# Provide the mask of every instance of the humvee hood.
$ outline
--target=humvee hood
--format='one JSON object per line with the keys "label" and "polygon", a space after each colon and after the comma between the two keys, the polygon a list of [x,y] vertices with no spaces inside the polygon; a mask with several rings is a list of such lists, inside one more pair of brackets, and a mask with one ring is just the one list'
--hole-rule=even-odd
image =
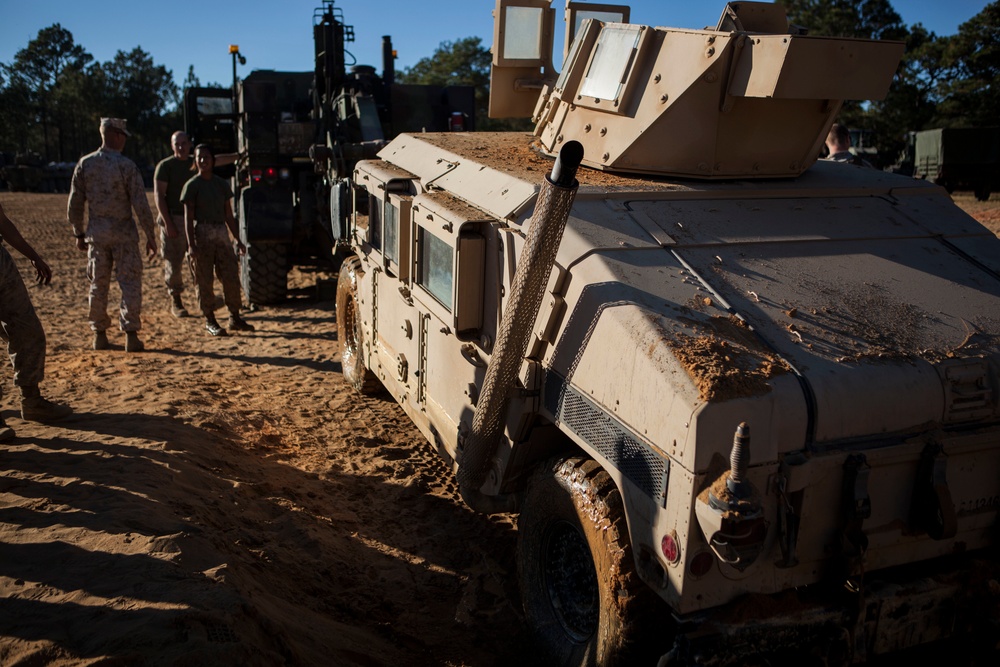
{"label": "humvee hood", "polygon": [[[730,421],[720,431],[719,452],[725,451],[735,425],[744,419],[765,427],[754,431],[765,440],[760,454],[773,455],[805,446],[907,432],[934,422],[944,425],[996,419],[1000,361],[1000,261],[983,241],[990,233],[943,201],[944,192],[887,175],[867,190],[855,188],[853,166],[818,164],[814,175],[789,184],[758,186],[762,196],[748,198],[742,183],[734,190],[686,191],[654,201],[639,194],[581,192],[568,226],[558,262],[570,272],[568,302],[578,304],[568,318],[593,318],[588,340],[572,341],[552,356],[552,369],[641,433],[666,429],[662,412],[681,414],[692,429],[712,415],[725,414]],[[916,220],[915,209],[937,211],[932,226]],[[596,351],[612,344],[619,359],[604,361]],[[690,465],[700,470],[707,461],[701,453]],[[650,397],[634,408],[636,391]],[[658,405],[655,399],[669,395],[671,405]],[[823,181],[824,195],[812,187]]]}

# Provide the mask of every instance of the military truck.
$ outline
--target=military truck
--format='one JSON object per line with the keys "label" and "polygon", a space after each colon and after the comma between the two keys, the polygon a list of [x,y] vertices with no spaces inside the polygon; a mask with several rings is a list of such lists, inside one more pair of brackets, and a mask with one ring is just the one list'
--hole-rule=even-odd
{"label": "military truck", "polygon": [[942,128],[916,132],[913,136],[914,166],[914,177],[929,180],[945,187],[949,193],[957,189],[972,190],[979,201],[987,201],[991,193],[1000,189],[1000,127],[981,128]]}
{"label": "military truck", "polygon": [[535,133],[404,133],[354,169],[348,236],[352,249],[339,274],[336,311],[343,377],[361,393],[388,392],[454,470],[463,499],[476,512],[518,512],[517,573],[524,613],[547,664],[778,664],[804,656],[828,664],[850,664],[951,637],[993,646],[998,618],[997,549],[1000,505],[1000,240],[956,207],[942,187],[897,175],[816,159],[845,99],[880,99],[886,94],[903,50],[902,43],[815,37],[789,24],[778,3],[730,2],[713,29],[694,30],[631,25],[625,7],[568,2],[565,23],[573,33],[561,73],[551,63],[554,16],[549,0],[496,0],[490,114],[534,117]]}
{"label": "military truck", "polygon": [[469,86],[402,85],[394,82],[394,54],[390,37],[383,37],[383,71],[380,77],[372,66],[349,64],[352,57],[346,46],[354,40],[354,32],[333,0],[326,0],[313,12],[314,70],[299,72],[256,70],[235,85],[234,91],[217,88],[193,88],[185,91],[185,126],[195,142],[211,143],[218,152],[238,152],[242,156],[233,175],[234,211],[247,252],[241,259],[241,277],[245,293],[252,304],[273,304],[286,298],[288,269],[293,265],[331,262],[343,232],[339,227],[350,175],[357,160],[374,157],[390,138],[403,131],[448,131],[460,117],[462,129],[474,130],[474,89]]}

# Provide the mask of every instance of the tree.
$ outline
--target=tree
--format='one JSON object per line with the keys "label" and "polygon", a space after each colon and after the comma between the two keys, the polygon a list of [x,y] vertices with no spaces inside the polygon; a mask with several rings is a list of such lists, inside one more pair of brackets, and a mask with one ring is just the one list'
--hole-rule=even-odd
{"label": "tree", "polygon": [[[72,33],[57,23],[39,31],[38,36],[29,42],[28,46],[15,54],[13,64],[8,70],[11,80],[30,93],[29,103],[41,126],[43,135],[43,153],[49,155],[51,125],[58,112],[55,106],[55,92],[63,77],[64,72],[69,69],[82,69],[94,58],[81,47],[75,44]],[[64,152],[61,134],[57,139],[59,156]]]}
{"label": "tree", "polygon": [[978,14],[960,26],[958,34],[944,39],[944,44],[939,57],[944,74],[938,81],[938,94],[942,99],[937,120],[941,126],[978,126],[998,124],[1000,116],[1000,2],[995,1],[987,6]]}
{"label": "tree", "polygon": [[908,32],[899,15],[888,0],[780,0],[791,22],[807,28],[810,34],[829,36],[874,39],[905,39]]}
{"label": "tree", "polygon": [[105,79],[105,114],[127,119],[134,136],[131,149],[141,162],[155,162],[162,151],[163,139],[172,131],[165,121],[164,116],[168,108],[177,106],[179,99],[179,91],[173,80],[172,72],[161,66],[155,65],[151,56],[138,46],[130,52],[118,51],[113,60],[103,64],[101,68]]}
{"label": "tree", "polygon": [[491,130],[530,129],[530,125],[525,121],[518,121],[489,119],[487,115],[488,110],[491,57],[490,50],[482,46],[481,39],[477,37],[468,37],[452,42],[442,42],[432,57],[420,59],[413,67],[407,68],[396,75],[396,80],[401,83],[432,85],[467,85],[475,87],[476,119],[476,129],[481,130]]}

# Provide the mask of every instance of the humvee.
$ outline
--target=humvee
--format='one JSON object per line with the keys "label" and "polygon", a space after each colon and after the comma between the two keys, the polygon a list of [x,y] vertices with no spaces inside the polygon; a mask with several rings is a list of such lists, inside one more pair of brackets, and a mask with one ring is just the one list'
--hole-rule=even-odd
{"label": "humvee", "polygon": [[554,13],[547,0],[496,0],[491,115],[533,117],[534,133],[426,133],[401,135],[353,170],[349,255],[339,274],[336,309],[343,375],[359,392],[388,391],[454,469],[463,499],[474,511],[518,513],[517,563],[524,614],[549,664],[766,664],[805,653],[831,664],[858,662],[949,637],[995,638],[998,593],[996,553],[1000,502],[1000,240],[954,205],[943,188],[901,176],[816,158],[844,100],[884,97],[903,51],[900,43],[815,37],[788,23],[780,4],[730,2],[714,29],[688,30],[629,24],[628,8],[567,2],[566,23],[571,33],[561,73],[551,67]]}

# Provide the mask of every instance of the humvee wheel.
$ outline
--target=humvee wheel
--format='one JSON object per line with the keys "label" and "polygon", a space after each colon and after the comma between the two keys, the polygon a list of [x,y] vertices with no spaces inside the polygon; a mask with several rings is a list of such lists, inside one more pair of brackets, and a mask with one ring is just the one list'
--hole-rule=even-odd
{"label": "humvee wheel", "polygon": [[980,185],[975,188],[974,192],[975,198],[979,201],[988,201],[990,197],[991,192],[989,186],[985,185]]}
{"label": "humvee wheel", "polygon": [[365,366],[362,356],[363,333],[358,309],[357,286],[357,273],[360,269],[360,263],[356,257],[351,257],[343,262],[340,269],[337,287],[336,314],[338,337],[340,344],[342,373],[346,381],[359,392],[366,395],[376,394],[381,386],[377,377]]}
{"label": "humvee wheel", "polygon": [[561,665],[655,664],[655,659],[644,654],[649,650],[649,638],[643,626],[651,617],[652,592],[638,579],[628,536],[622,499],[610,476],[592,459],[573,458],[554,460],[538,468],[531,478],[518,525],[518,563],[522,600],[526,617],[549,661]]}

